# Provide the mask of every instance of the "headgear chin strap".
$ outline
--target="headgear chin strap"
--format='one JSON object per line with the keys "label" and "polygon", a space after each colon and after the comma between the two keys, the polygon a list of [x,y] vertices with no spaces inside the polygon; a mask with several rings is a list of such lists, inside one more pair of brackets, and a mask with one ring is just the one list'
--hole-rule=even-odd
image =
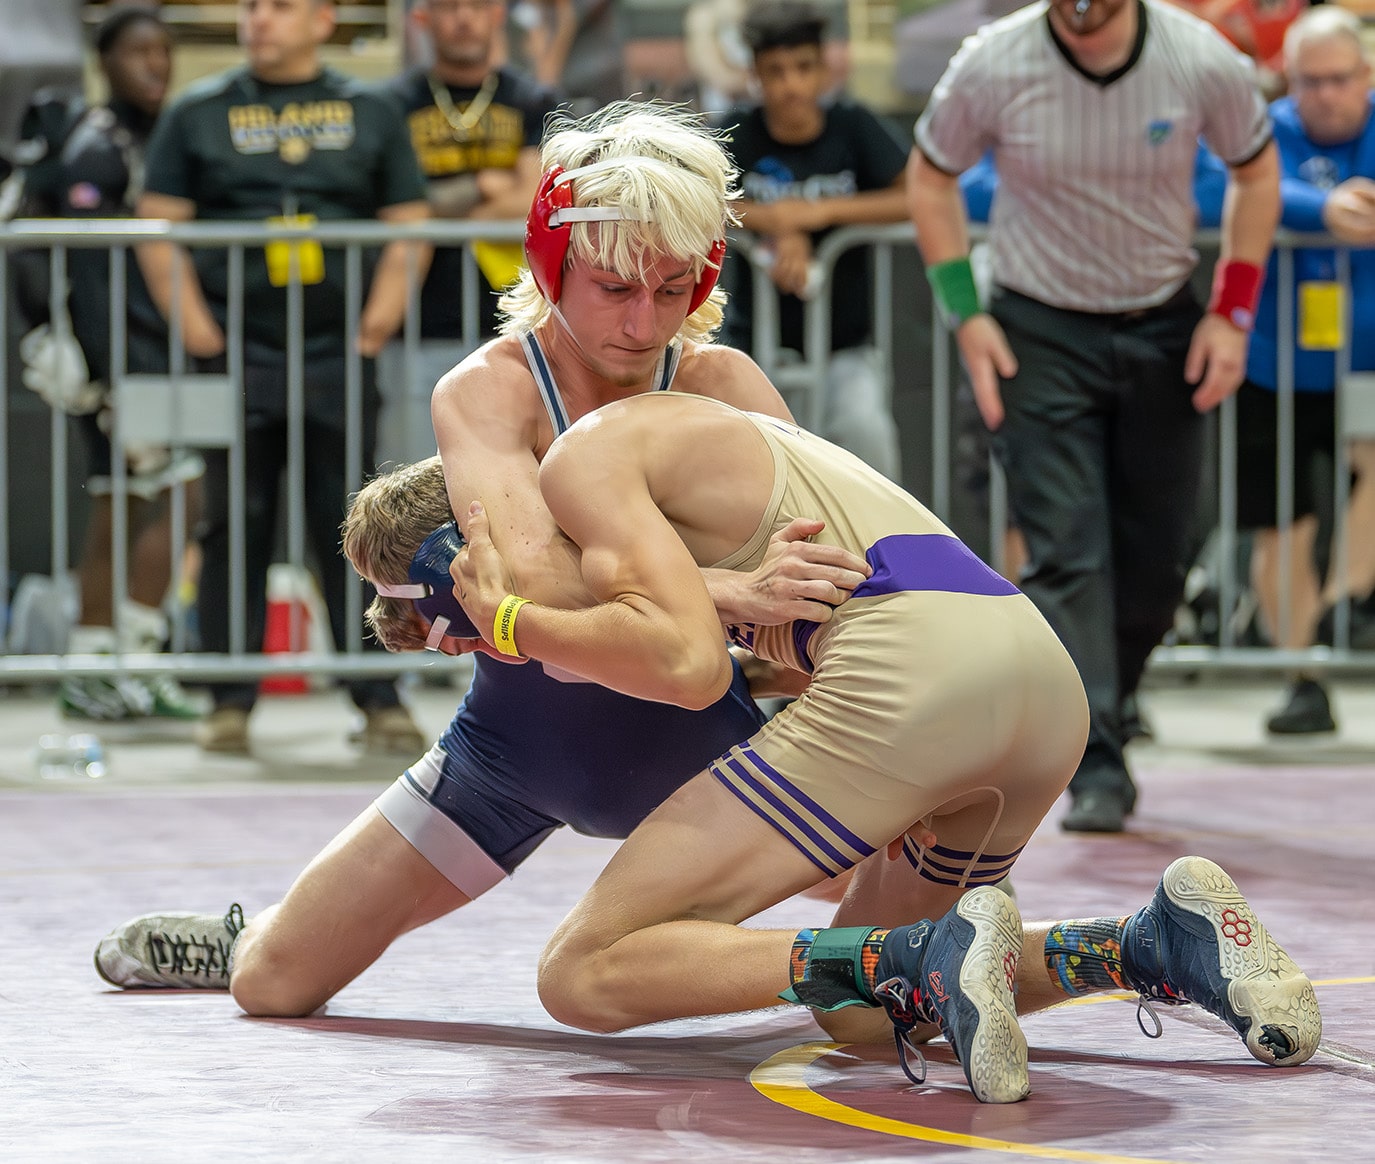
{"label": "headgear chin strap", "polygon": [[444,636],[475,640],[481,636],[454,595],[452,578],[449,572],[450,563],[466,543],[455,521],[451,521],[433,531],[420,545],[413,556],[408,574],[409,584],[374,584],[378,594],[385,597],[411,599],[418,613],[432,625],[425,643],[426,650],[438,651]]}
{"label": "headgear chin strap", "polygon": [[[580,176],[606,167],[595,164],[568,170],[555,165],[543,174],[526,223],[525,250],[527,264],[542,295],[552,304],[557,304],[561,295],[563,269],[571,239],[569,224],[574,222],[625,221],[627,217],[619,207],[578,207],[573,204],[572,180]],[[689,303],[689,316],[702,306],[716,284],[726,249],[726,240],[722,237],[712,243]]]}

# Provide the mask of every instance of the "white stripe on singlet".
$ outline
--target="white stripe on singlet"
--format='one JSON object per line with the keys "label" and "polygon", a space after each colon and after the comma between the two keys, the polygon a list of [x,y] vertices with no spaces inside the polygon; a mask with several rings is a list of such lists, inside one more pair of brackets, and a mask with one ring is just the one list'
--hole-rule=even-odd
{"label": "white stripe on singlet", "polygon": [[[546,356],[538,340],[531,331],[518,336],[527,361],[549,416],[555,436],[562,434],[572,424]],[[681,355],[681,345],[670,344],[661,354],[651,380],[651,391],[668,391],[673,381]]]}
{"label": "white stripe on singlet", "polygon": [[1199,136],[1225,161],[1238,165],[1258,155],[1270,138],[1269,121],[1251,64],[1206,23],[1162,0],[1141,0],[1142,37],[1133,60],[1109,78],[1091,78],[1078,69],[1052,35],[1044,0],[985,27],[966,40],[937,86],[915,130],[916,144],[933,164],[952,174],[964,171],[991,147],[999,174],[990,238],[995,282],[1060,308],[1098,312],[1137,310],[1164,302],[1187,280],[1195,265],[1193,176]]}

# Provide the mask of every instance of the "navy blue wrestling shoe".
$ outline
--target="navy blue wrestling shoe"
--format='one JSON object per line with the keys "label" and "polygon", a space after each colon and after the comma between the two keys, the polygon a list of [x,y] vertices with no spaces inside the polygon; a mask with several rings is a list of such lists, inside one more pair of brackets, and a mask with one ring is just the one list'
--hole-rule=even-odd
{"label": "navy blue wrestling shoe", "polygon": [[[875,995],[892,1020],[902,1069],[915,1084],[925,1082],[925,1060],[907,1036],[918,1024],[937,1024],[957,1055],[974,1096],[984,1103],[1012,1103],[1029,1095],[1026,1042],[1017,1019],[1012,986],[1024,936],[1020,916],[1012,898],[991,885],[971,890],[938,922],[925,921],[890,931],[880,954]],[[920,1077],[908,1063],[914,1055],[921,1069]]]}
{"label": "navy blue wrestling shoe", "polygon": [[[1318,1049],[1323,1026],[1311,981],[1268,933],[1225,870],[1203,857],[1185,856],[1169,865],[1150,903],[1126,921],[1121,944],[1124,978],[1142,997],[1142,1007],[1149,1012],[1152,1001],[1172,1005],[1194,1002],[1223,1020],[1241,1036],[1252,1056],[1265,1064],[1292,1067],[1306,1062]],[[1138,1022],[1151,1038],[1161,1034],[1158,1017],[1153,1032],[1147,1029],[1138,1010]]]}

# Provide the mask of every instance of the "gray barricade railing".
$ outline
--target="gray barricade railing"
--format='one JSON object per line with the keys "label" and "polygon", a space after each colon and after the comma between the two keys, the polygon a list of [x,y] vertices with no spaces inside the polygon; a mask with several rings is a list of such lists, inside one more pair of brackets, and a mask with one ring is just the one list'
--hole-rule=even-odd
{"label": "gray barricade railing", "polygon": [[[223,654],[186,652],[185,610],[174,625],[170,652],[163,654],[66,655],[38,654],[0,656],[0,682],[49,681],[67,676],[131,674],[217,679],[308,673],[363,678],[438,667],[463,670],[470,662],[428,653],[395,655],[363,650],[363,589],[355,578],[347,590],[348,640],[330,653],[306,650],[265,654],[245,643],[244,539],[276,533],[246,529],[241,407],[244,359],[244,274],[244,252],[274,243],[314,242],[344,251],[346,316],[344,396],[348,493],[362,486],[366,469],[362,462],[362,361],[355,344],[364,297],[363,252],[398,240],[462,247],[462,335],[470,348],[479,342],[479,295],[485,288],[469,243],[520,243],[523,222],[391,224],[371,221],[317,223],[301,227],[259,223],[173,223],[145,220],[16,220],[0,228],[0,376],[0,449],[8,448],[12,394],[27,390],[10,383],[11,258],[16,251],[47,252],[51,286],[50,307],[54,320],[64,315],[68,253],[77,247],[109,250],[111,378],[116,392],[140,404],[132,415],[122,406],[111,409],[114,608],[117,621],[128,591],[127,516],[129,481],[123,450],[131,439],[163,439],[175,451],[218,446],[228,450],[230,471],[230,652]],[[226,375],[218,377],[192,372],[181,344],[181,320],[175,308],[169,325],[168,376],[125,376],[126,264],[136,260],[130,249],[144,242],[174,242],[191,249],[219,248],[228,254]],[[286,332],[288,459],[285,494],[287,563],[298,571],[305,569],[303,288],[297,246],[290,246]],[[68,427],[65,412],[51,409],[50,577],[60,579],[69,575]],[[11,613],[10,467],[0,471],[0,609],[6,634]],[[405,376],[410,379],[420,346],[418,271],[412,259],[405,323],[398,337]],[[185,485],[172,486],[172,577],[177,579],[185,546],[180,519],[185,513]],[[292,607],[292,646],[302,642],[298,612]],[[174,279],[173,302],[178,300],[179,282]]]}
{"label": "gray barricade railing", "polygon": [[[245,251],[274,241],[311,241],[345,250],[348,325],[345,394],[350,437],[350,491],[361,485],[361,361],[353,346],[363,299],[362,250],[405,239],[463,247],[462,301],[464,338],[477,342],[480,276],[468,244],[474,241],[519,242],[522,223],[429,223],[400,226],[375,222],[318,223],[307,227],[110,220],[22,220],[0,227],[0,311],[8,315],[9,257],[17,249],[49,250],[54,304],[61,293],[68,249],[101,246],[110,250],[111,336],[116,353],[124,338],[125,265],[139,241],[172,241],[190,247],[224,247],[229,255],[228,383],[239,392],[243,358],[243,259]],[[390,655],[362,651],[362,589],[356,582],[349,590],[350,640],[331,655],[307,652],[269,655],[247,650],[243,641],[243,538],[242,459],[231,456],[231,553],[239,580],[231,583],[231,651],[225,656],[183,652],[184,628],[177,628],[171,654],[95,656],[28,655],[0,658],[0,681],[43,681],[68,675],[153,674],[219,678],[304,672],[364,677],[454,664],[430,654]],[[803,394],[799,420],[809,428],[819,427],[823,376],[830,345],[830,307],[835,259],[858,245],[874,248],[875,341],[891,377],[895,305],[892,301],[894,251],[915,246],[910,226],[901,224],[837,228],[818,245],[814,257],[821,274],[818,292],[806,305],[806,347],[801,364],[787,369],[777,361],[777,298],[759,255],[754,255],[756,358],[792,392]],[[1241,589],[1236,573],[1235,406],[1230,400],[1221,409],[1219,456],[1219,607],[1221,638],[1217,646],[1161,647],[1152,658],[1153,671],[1276,670],[1315,666],[1335,671],[1375,669],[1375,652],[1350,651],[1345,607],[1338,610],[1335,647],[1294,651],[1236,646],[1230,615]],[[1279,232],[1280,363],[1278,487],[1281,519],[1292,514],[1293,388],[1291,307],[1293,249],[1317,246],[1339,250],[1338,280],[1346,289],[1345,347],[1337,354],[1339,377],[1350,368],[1351,311],[1347,254],[1330,237]],[[931,482],[923,497],[937,514],[948,517],[952,495],[952,425],[958,364],[949,334],[932,306]],[[302,408],[301,282],[294,264],[288,288],[288,411],[292,421],[287,497],[288,563],[300,569],[304,564]],[[67,428],[64,415],[54,409],[51,427],[53,485],[51,501],[52,576],[68,573]],[[124,596],[127,585],[123,518],[129,490],[122,457],[113,457],[115,598]],[[1342,525],[1349,492],[1349,469],[1343,436],[1343,394],[1339,392],[1335,463],[1337,562],[1346,554]],[[169,346],[171,373],[165,380],[175,430],[179,390],[195,380],[180,346],[180,320],[173,318]],[[9,469],[0,474],[0,609],[9,610]],[[419,343],[418,282],[413,277],[401,341],[407,367],[414,362]],[[992,465],[991,534],[1000,535],[1007,522],[997,466]],[[9,402],[9,329],[0,334],[0,379]],[[8,446],[8,410],[0,408],[0,449]],[[1282,540],[1282,578],[1287,578],[1293,545]],[[1199,234],[1200,245],[1217,242],[1213,232]],[[117,408],[113,440],[120,440]]]}
{"label": "gray barricade railing", "polygon": [[[818,429],[822,418],[822,390],[829,351],[834,267],[841,254],[858,247],[873,248],[874,343],[882,354],[891,389],[894,317],[902,308],[892,300],[894,250],[916,248],[910,223],[881,226],[850,226],[834,229],[817,245],[813,257],[820,275],[815,294],[805,303],[805,350],[800,364],[779,364],[778,295],[769,275],[770,257],[755,237],[740,231],[739,244],[752,265],[754,353],[766,371],[776,368],[779,388],[802,405],[794,411],[803,427]],[[1237,646],[1234,615],[1243,586],[1237,575],[1236,399],[1230,397],[1218,410],[1217,644],[1160,646],[1153,653],[1149,667],[1153,673],[1260,672],[1308,669],[1375,673],[1375,651],[1350,649],[1350,607],[1339,603],[1335,615],[1334,646],[1296,650]],[[1353,314],[1348,248],[1329,236],[1281,230],[1276,234],[1279,362],[1277,475],[1281,625],[1275,632],[1281,642],[1286,633],[1293,554],[1292,544],[1294,439],[1293,266],[1295,249],[1335,249],[1343,305],[1342,342],[1335,356],[1338,382],[1334,479],[1335,503],[1332,571],[1340,576],[1348,552],[1345,519],[1351,487],[1347,448]],[[960,360],[952,338],[933,302],[931,310],[932,345],[930,446],[931,480],[921,498],[942,518],[949,521],[954,473],[952,429]],[[993,566],[1002,569],[1002,537],[1008,523],[1005,483],[998,463],[990,456],[989,539]],[[1195,239],[1200,247],[1217,247],[1219,232],[1202,230]],[[986,239],[987,227],[970,225],[971,240]]]}

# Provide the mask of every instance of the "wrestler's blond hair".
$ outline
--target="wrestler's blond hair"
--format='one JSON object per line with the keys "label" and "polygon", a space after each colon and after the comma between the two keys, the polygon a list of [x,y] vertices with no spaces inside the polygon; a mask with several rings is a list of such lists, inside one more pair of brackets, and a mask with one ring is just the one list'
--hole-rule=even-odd
{"label": "wrestler's blond hair", "polygon": [[[566,117],[550,121],[541,153],[542,169],[595,167],[572,181],[574,206],[613,207],[623,212],[624,220],[571,224],[568,260],[588,262],[628,279],[641,279],[652,264],[665,257],[692,261],[693,274],[699,277],[711,247],[737,220],[730,203],[738,197],[737,173],[717,133],[705,126],[699,115],[683,107],[654,103],[616,102],[579,121]],[[503,335],[533,331],[548,318],[551,308],[527,269],[500,300]],[[726,297],[719,285],[681,327],[678,337],[706,343],[720,325]]]}
{"label": "wrestler's blond hair", "polygon": [[[374,583],[401,584],[407,582],[412,558],[423,541],[440,526],[453,520],[440,458],[436,456],[408,465],[403,465],[372,478],[352,499],[342,527],[343,552],[360,575]],[[410,600],[376,596],[365,613],[366,621],[379,641],[390,651],[423,650],[429,628]]]}

